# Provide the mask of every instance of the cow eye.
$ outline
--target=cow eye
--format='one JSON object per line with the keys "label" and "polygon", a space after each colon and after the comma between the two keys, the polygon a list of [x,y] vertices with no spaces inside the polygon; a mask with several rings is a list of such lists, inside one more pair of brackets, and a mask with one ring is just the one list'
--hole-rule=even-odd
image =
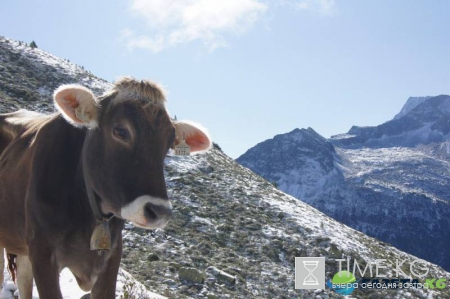
{"label": "cow eye", "polygon": [[113,128],[113,135],[118,138],[121,139],[127,139],[129,135],[129,134],[126,128],[118,126],[117,126]]}

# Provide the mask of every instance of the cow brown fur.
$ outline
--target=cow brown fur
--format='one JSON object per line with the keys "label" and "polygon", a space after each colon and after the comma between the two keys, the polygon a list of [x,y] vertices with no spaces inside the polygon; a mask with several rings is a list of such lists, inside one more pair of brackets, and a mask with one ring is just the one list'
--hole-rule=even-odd
{"label": "cow brown fur", "polygon": [[[122,250],[122,231],[125,219],[121,216],[137,211],[129,220],[140,226],[147,228],[162,227],[171,215],[163,172],[165,156],[170,148],[182,138],[195,151],[206,151],[211,144],[208,134],[200,128],[188,123],[171,121],[166,109],[164,92],[154,83],[126,78],[117,82],[112,90],[97,99],[85,88],[74,86],[65,86],[55,91],[55,103],[60,112],[51,115],[47,115],[21,110],[17,112],[0,115],[0,247],[4,247],[11,254],[18,255],[19,287],[21,278],[20,269],[32,269],[32,273],[22,273],[25,288],[30,288],[30,279],[34,278],[41,298],[62,299],[59,284],[59,272],[67,266],[72,272],[82,290],[91,291],[91,299],[115,298],[115,287]],[[112,240],[110,250],[101,255],[89,248],[91,235],[97,223],[89,203],[85,184],[90,184],[95,193],[98,206],[104,216],[115,215],[109,222]],[[19,290],[24,299],[31,295],[31,290]],[[89,173],[89,180],[85,183],[85,173]]]}

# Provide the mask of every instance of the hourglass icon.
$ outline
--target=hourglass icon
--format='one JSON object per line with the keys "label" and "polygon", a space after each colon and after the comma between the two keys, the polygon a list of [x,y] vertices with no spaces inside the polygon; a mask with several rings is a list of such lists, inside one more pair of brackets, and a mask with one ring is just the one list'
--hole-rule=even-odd
{"label": "hourglass icon", "polygon": [[302,261],[305,269],[308,271],[308,275],[304,278],[303,283],[303,285],[319,285],[319,282],[317,278],[312,274],[314,271],[318,266],[319,261]]}

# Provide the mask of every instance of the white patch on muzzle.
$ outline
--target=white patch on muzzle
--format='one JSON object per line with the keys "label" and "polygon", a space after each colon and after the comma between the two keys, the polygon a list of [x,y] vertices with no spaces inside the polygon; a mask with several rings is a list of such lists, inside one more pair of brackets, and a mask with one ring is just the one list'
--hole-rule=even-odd
{"label": "white patch on muzzle", "polygon": [[129,204],[121,208],[121,218],[132,222],[136,226],[147,229],[159,228],[163,228],[167,223],[170,217],[171,213],[166,213],[160,214],[156,213],[156,219],[151,220],[146,217],[145,210],[145,205],[150,204],[159,207],[168,212],[171,212],[172,208],[172,205],[169,200],[153,197],[148,195],[144,195],[137,198]]}

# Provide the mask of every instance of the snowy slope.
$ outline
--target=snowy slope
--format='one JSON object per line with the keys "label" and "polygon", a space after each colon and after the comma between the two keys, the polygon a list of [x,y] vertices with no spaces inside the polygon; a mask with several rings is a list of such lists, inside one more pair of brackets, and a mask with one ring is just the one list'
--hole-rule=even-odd
{"label": "snowy slope", "polygon": [[[122,269],[119,270],[118,281],[116,289],[116,298],[120,299],[124,292],[124,285],[128,285],[135,284],[134,288],[136,289],[138,294],[142,296],[141,298],[154,299],[165,299],[166,297],[147,291],[144,286],[133,278],[129,273]],[[71,272],[66,268],[60,273],[60,285],[64,299],[79,299],[86,294],[78,286],[75,278]],[[4,269],[5,281],[2,289],[0,292],[0,299],[13,299],[13,295],[18,293],[17,287],[10,279],[9,273]],[[39,299],[39,296],[35,284],[33,290],[33,299]]]}
{"label": "snowy slope", "polygon": [[0,99],[2,104],[0,107],[0,112],[15,110],[21,108],[25,102],[29,109],[44,112],[54,111],[52,103],[52,95],[54,90],[62,84],[67,84],[76,83],[89,86],[97,95],[102,93],[112,85],[108,82],[93,75],[82,67],[37,48],[33,49],[25,44],[0,36]]}
{"label": "snowy slope", "polygon": [[[307,204],[279,191],[271,184],[249,170],[236,164],[233,160],[216,149],[203,156],[188,157],[169,156],[166,163],[166,171],[168,186],[173,198],[174,208],[173,218],[165,232],[158,232],[150,235],[138,236],[139,230],[130,230],[126,232],[127,238],[137,238],[148,244],[154,244],[154,248],[149,250],[161,257],[161,261],[154,262],[157,269],[152,274],[152,287],[162,294],[161,284],[170,283],[169,294],[177,293],[184,284],[178,281],[176,271],[164,270],[158,268],[165,264],[189,265],[206,272],[205,278],[215,280],[216,284],[204,284],[193,297],[203,294],[222,292],[226,291],[230,298],[275,298],[282,297],[291,298],[319,296],[334,296],[333,292],[328,289],[318,292],[293,289],[293,262],[295,256],[326,256],[327,276],[336,272],[335,259],[345,256],[367,261],[379,258],[396,259],[415,258],[388,245],[366,236],[326,216]],[[236,276],[237,281],[234,286],[225,284],[222,288],[218,287],[216,278],[207,272],[211,265]],[[378,293],[381,298],[395,298],[431,296],[418,291],[410,292],[398,291],[387,293]],[[366,298],[370,293],[357,293],[357,298]],[[139,278],[140,269],[134,269]],[[430,276],[447,274],[430,274]]]}

